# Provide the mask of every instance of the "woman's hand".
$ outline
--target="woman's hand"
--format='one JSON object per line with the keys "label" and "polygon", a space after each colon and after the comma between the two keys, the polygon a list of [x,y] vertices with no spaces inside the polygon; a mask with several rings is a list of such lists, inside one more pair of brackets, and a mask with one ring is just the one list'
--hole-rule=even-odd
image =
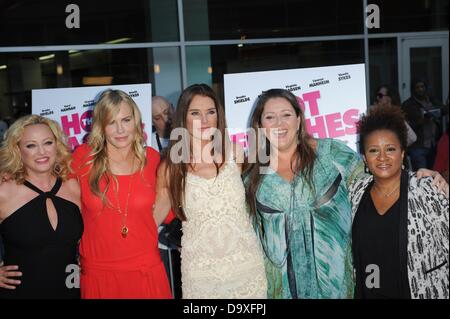
{"label": "woman's hand", "polygon": [[16,265],[3,266],[3,262],[1,263],[0,264],[0,286],[1,288],[10,289],[16,289],[15,285],[16,286],[18,285],[22,282],[21,281],[16,279],[12,279],[10,278],[17,277],[21,277],[22,273],[18,271],[19,267],[20,266]]}
{"label": "woman's hand", "polygon": [[444,193],[447,198],[449,198],[449,186],[445,179],[444,178],[439,172],[427,169],[422,168],[417,171],[417,178],[419,179],[423,177],[427,177],[429,176],[433,177],[432,185],[436,186],[437,189],[443,193]]}

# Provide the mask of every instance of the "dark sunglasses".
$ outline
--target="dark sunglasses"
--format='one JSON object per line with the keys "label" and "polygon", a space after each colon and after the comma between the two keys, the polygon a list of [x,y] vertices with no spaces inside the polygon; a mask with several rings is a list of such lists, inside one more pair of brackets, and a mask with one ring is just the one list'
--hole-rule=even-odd
{"label": "dark sunglasses", "polygon": [[383,98],[385,96],[390,96],[387,94],[378,93],[376,96],[378,96],[376,97],[380,99]]}

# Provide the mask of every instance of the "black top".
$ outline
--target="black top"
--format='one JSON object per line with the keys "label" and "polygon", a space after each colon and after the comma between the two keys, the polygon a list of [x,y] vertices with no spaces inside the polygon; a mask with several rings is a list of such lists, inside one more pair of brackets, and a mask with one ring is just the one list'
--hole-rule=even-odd
{"label": "black top", "polygon": [[[23,184],[36,192],[40,195],[25,204],[4,220],[0,225],[0,233],[2,237],[5,251],[4,260],[4,265],[17,265],[22,273],[21,284],[17,286],[15,290],[11,290],[0,288],[0,298],[80,298],[79,288],[67,288],[75,285],[73,266],[77,264],[77,246],[83,232],[83,223],[80,211],[77,205],[56,195],[63,182],[58,178],[52,190],[45,193],[27,181]],[[46,203],[47,198],[52,200],[57,212],[58,220],[56,230],[54,230],[48,218]],[[66,285],[66,278],[69,285]]]}
{"label": "black top", "polygon": [[357,280],[356,285],[356,298],[366,298],[370,299],[377,298],[402,298],[403,293],[402,289],[400,271],[399,234],[401,200],[397,200],[383,215],[378,214],[370,194],[371,185],[367,189],[357,210],[358,218],[357,222],[353,226],[353,242],[357,244],[353,253],[358,255],[359,264],[355,268]]}

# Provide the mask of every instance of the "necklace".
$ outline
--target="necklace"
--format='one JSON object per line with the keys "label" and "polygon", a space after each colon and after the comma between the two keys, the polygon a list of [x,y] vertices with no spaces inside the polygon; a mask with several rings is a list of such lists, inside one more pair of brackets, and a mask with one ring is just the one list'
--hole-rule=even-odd
{"label": "necklace", "polygon": [[381,194],[385,197],[387,197],[391,196],[394,192],[398,190],[400,186],[400,182],[393,190],[387,193],[386,193],[380,189],[379,188],[375,183],[374,185],[375,189]]}
{"label": "necklace", "polygon": [[133,157],[131,173],[130,180],[128,186],[128,190],[126,202],[124,211],[122,213],[122,211],[118,197],[118,191],[116,187],[115,192],[116,200],[117,204],[119,213],[122,215],[122,221],[121,234],[123,238],[126,238],[129,232],[129,229],[126,224],[128,213],[129,201],[131,193],[133,178],[134,160],[135,158]]}

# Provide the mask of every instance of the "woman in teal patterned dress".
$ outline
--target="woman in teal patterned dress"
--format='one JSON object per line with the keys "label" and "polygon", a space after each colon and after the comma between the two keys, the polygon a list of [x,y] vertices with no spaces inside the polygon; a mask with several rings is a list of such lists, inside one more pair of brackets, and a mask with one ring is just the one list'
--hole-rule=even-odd
{"label": "woman in teal patterned dress", "polygon": [[364,174],[364,164],[359,155],[343,143],[332,139],[314,139],[306,132],[305,117],[295,96],[287,90],[279,89],[272,89],[265,92],[259,97],[251,118],[251,124],[255,134],[249,143],[257,146],[250,150],[249,158],[251,163],[244,172],[247,199],[255,222],[255,228],[260,238],[265,254],[265,264],[268,283],[268,297],[288,299],[293,298],[353,298],[354,285],[351,246],[351,234],[352,212],[348,194],[348,188],[352,181]]}

